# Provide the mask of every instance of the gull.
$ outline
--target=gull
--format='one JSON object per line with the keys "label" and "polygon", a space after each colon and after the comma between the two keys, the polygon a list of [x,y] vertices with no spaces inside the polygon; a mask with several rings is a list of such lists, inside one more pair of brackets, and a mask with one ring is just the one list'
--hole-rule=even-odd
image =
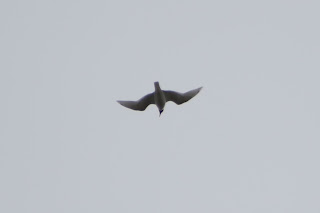
{"label": "gull", "polygon": [[158,108],[160,114],[158,115],[160,116],[164,109],[166,102],[171,101],[177,104],[178,105],[182,104],[188,101],[198,94],[202,88],[202,87],[183,93],[175,92],[176,91],[162,90],[160,87],[159,82],[154,82],[155,92],[146,95],[140,99],[136,101],[116,101],[121,105],[130,109],[139,111],[143,111],[151,104],[155,104]]}

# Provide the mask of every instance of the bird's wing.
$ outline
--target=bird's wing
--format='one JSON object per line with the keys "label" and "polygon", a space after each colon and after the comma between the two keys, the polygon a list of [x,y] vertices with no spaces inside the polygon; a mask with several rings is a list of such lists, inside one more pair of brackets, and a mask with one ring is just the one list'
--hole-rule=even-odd
{"label": "bird's wing", "polygon": [[150,104],[154,104],[154,93],[151,93],[143,97],[137,101],[116,101],[123,106],[133,110],[144,111]]}
{"label": "bird's wing", "polygon": [[166,101],[172,101],[177,104],[179,105],[184,103],[188,101],[198,94],[202,88],[202,87],[198,88],[187,92],[185,93],[181,93],[173,91],[163,91],[165,95]]}

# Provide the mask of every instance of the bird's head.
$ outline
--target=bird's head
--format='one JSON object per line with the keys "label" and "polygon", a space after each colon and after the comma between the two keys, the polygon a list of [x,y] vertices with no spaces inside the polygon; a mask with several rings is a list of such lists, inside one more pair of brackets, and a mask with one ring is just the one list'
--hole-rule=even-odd
{"label": "bird's head", "polygon": [[160,112],[159,116],[160,118],[162,111],[163,113],[163,109],[160,110],[159,108],[159,114]]}

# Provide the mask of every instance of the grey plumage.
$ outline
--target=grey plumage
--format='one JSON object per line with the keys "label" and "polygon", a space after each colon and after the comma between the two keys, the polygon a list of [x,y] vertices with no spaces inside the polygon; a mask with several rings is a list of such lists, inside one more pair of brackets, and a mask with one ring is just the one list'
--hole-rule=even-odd
{"label": "grey plumage", "polygon": [[184,103],[188,101],[198,94],[202,88],[202,87],[183,93],[175,92],[176,91],[162,90],[160,87],[159,82],[154,82],[155,90],[155,92],[149,94],[136,101],[118,101],[118,103],[125,107],[126,107],[133,110],[143,111],[151,104],[155,104],[158,108],[161,116],[162,111],[164,110],[165,104],[166,102],[171,101],[179,105]]}

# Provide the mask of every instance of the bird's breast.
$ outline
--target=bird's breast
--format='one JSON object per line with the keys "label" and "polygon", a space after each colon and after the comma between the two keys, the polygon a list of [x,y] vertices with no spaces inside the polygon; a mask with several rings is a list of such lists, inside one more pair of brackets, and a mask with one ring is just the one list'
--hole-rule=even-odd
{"label": "bird's breast", "polygon": [[166,101],[165,97],[163,92],[155,92],[155,103],[159,109],[163,109],[165,105]]}

